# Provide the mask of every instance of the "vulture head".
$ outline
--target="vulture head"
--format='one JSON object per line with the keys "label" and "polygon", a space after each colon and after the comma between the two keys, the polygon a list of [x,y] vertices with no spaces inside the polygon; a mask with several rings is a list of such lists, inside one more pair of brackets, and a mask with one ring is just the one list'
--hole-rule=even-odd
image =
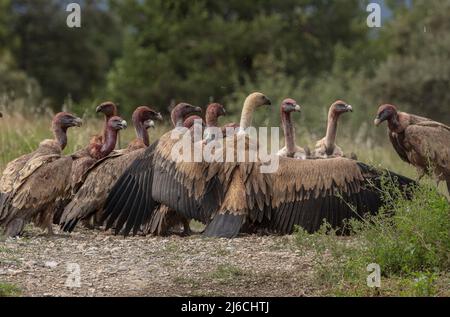
{"label": "vulture head", "polygon": [[206,117],[210,116],[213,117],[218,117],[226,115],[226,111],[223,105],[222,105],[218,103],[212,103],[208,105],[206,113]]}
{"label": "vulture head", "polygon": [[224,106],[218,103],[210,103],[207,108],[205,117],[206,121],[206,125],[209,127],[214,127],[218,126],[218,117],[226,115],[226,112]]}
{"label": "vulture head", "polygon": [[374,121],[374,125],[378,126],[384,121],[388,120],[388,121],[395,117],[397,114],[397,110],[395,106],[389,104],[385,104],[383,105],[382,105],[378,108],[377,115]]}
{"label": "vulture head", "polygon": [[104,102],[101,104],[96,108],[96,112],[98,113],[102,112],[107,118],[110,118],[117,115],[117,105],[110,101],[106,101],[108,102]]}
{"label": "vulture head", "polygon": [[189,116],[193,114],[201,114],[202,110],[200,107],[198,107],[191,105],[187,103],[178,103],[173,109],[171,113],[171,119],[174,126],[182,126],[185,119]]}
{"label": "vulture head", "polygon": [[248,104],[253,106],[254,108],[266,105],[271,105],[272,103],[270,99],[263,94],[259,92],[254,92],[247,97],[244,104]]}
{"label": "vulture head", "polygon": [[125,120],[118,116],[112,116],[108,121],[108,129],[116,131],[124,129],[128,128],[127,127],[127,123]]}
{"label": "vulture head", "polygon": [[333,114],[338,115],[339,115],[346,112],[352,112],[353,110],[352,106],[341,100],[337,100],[331,105],[330,110]]}
{"label": "vulture head", "polygon": [[82,124],[82,120],[76,116],[70,113],[66,112],[61,112],[57,114],[53,118],[52,122],[52,126],[54,129],[57,128],[61,129],[64,131],[71,127],[80,127]]}
{"label": "vulture head", "polygon": [[196,120],[198,120],[202,122],[202,127],[206,126],[203,120],[200,116],[196,115],[191,115],[184,120],[183,125],[186,128],[190,129],[194,124]]}
{"label": "vulture head", "polygon": [[300,112],[301,110],[301,108],[294,99],[288,98],[284,100],[283,101],[280,108],[282,112],[287,113],[294,112]]}
{"label": "vulture head", "polygon": [[154,110],[147,106],[140,106],[134,111],[132,116],[132,120],[135,125],[140,123],[145,125],[145,122],[149,121],[153,121],[153,126],[154,128],[154,120],[162,121],[163,119],[162,115],[158,112]]}

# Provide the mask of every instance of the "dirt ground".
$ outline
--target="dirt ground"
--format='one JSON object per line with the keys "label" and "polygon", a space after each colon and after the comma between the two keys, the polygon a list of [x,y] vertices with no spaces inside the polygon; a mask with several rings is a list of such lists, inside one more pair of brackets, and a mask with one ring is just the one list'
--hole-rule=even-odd
{"label": "dirt ground", "polygon": [[[71,234],[58,234],[54,236],[48,236],[36,229],[26,231],[24,237],[0,242],[0,282],[16,285],[23,296],[312,296],[320,294],[320,290],[313,287],[312,278],[312,266],[309,254],[300,254],[293,245],[293,236],[246,236],[233,239],[219,239],[205,238],[197,234],[187,237],[174,236],[166,237],[126,237],[114,236],[109,233],[80,229]],[[78,287],[76,271],[79,267],[80,278]]]}

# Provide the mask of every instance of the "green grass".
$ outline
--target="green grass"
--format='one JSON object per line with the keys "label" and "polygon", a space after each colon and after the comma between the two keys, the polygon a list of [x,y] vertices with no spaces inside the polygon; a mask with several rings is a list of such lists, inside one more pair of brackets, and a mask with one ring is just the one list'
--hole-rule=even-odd
{"label": "green grass", "polygon": [[[412,189],[415,199],[407,200],[387,182],[383,187],[385,205],[376,216],[368,216],[362,221],[350,221],[349,226],[352,232],[350,237],[340,237],[325,223],[317,233],[310,235],[300,228],[296,229],[295,238],[296,244],[300,251],[313,250],[316,283],[321,284],[328,294],[340,296],[449,296],[448,286],[450,281],[450,205],[445,196],[438,193],[435,187],[425,183],[420,187]],[[367,266],[370,262],[380,265],[382,286],[378,289],[368,288],[366,281],[368,275]]]}
{"label": "green grass", "polygon": [[22,292],[20,288],[17,286],[12,284],[1,282],[0,283],[0,297],[15,297],[20,296]]}
{"label": "green grass", "polygon": [[9,254],[13,253],[13,250],[10,249],[6,247],[2,246],[0,246],[0,253],[5,253]]}
{"label": "green grass", "polygon": [[246,274],[243,270],[238,267],[234,266],[230,264],[221,264],[216,267],[216,268],[210,275],[213,279],[217,280],[220,282],[225,283],[242,277]]}

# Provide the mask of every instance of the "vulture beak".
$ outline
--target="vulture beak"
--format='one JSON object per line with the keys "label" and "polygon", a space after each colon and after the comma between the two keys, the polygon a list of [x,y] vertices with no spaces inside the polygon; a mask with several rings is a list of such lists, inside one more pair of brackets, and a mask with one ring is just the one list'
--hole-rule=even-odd
{"label": "vulture beak", "polygon": [[121,129],[126,129],[127,127],[127,122],[124,120],[122,120],[120,124]]}
{"label": "vulture beak", "polygon": [[102,111],[102,106],[100,105],[101,106],[97,106],[96,111],[96,113],[98,113]]}
{"label": "vulture beak", "polygon": [[195,112],[202,113],[202,109],[199,107],[195,107]]}
{"label": "vulture beak", "polygon": [[301,110],[301,106],[297,104],[295,104],[294,109],[294,111],[300,112]]}
{"label": "vulture beak", "polygon": [[374,125],[377,126],[379,126],[381,124],[381,120],[377,117],[374,121]]}
{"label": "vulture beak", "polygon": [[163,121],[163,117],[162,117],[161,113],[158,112],[156,116],[156,120]]}
{"label": "vulture beak", "polygon": [[144,124],[146,128],[155,128],[155,124],[153,120],[146,120]]}
{"label": "vulture beak", "polygon": [[352,112],[353,112],[353,109],[351,105],[346,105],[347,111]]}
{"label": "vulture beak", "polygon": [[83,123],[82,119],[78,118],[74,118],[73,120],[74,126],[79,127],[81,127]]}
{"label": "vulture beak", "polygon": [[273,104],[272,103],[270,99],[268,97],[267,100],[265,104],[269,106]]}

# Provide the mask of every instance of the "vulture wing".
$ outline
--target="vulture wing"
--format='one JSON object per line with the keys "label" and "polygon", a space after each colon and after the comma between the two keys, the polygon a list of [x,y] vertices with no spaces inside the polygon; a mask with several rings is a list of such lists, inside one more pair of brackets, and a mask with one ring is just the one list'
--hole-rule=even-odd
{"label": "vulture wing", "polygon": [[[172,135],[172,131],[162,136],[159,141],[155,143],[134,161],[121,177],[114,187],[106,202],[104,219],[107,219],[107,228],[115,226],[116,233],[121,231],[126,236],[133,228],[133,235],[151,219],[153,211],[159,204],[163,204],[185,217],[199,220],[204,222],[208,222],[211,214],[221,205],[221,193],[217,175],[210,172],[209,168],[212,164],[204,162],[187,162],[171,157],[173,147],[179,145],[178,140],[189,135],[174,131],[179,135]],[[217,171],[219,165],[214,165]],[[195,147],[191,148],[192,155]]]}
{"label": "vulture wing", "polygon": [[4,171],[0,180],[0,192],[5,193],[11,192],[13,188],[13,184],[15,183],[18,173],[33,156],[34,153],[29,153],[22,156],[8,163]]}
{"label": "vulture wing", "polygon": [[391,142],[393,146],[397,153],[404,162],[410,163],[409,160],[407,153],[407,149],[404,146],[404,137],[405,137],[404,133],[396,134],[398,133],[388,131],[388,134]]}
{"label": "vulture wing", "polygon": [[4,218],[3,214],[6,210],[9,194],[13,192],[13,187],[19,172],[32,157],[34,153],[29,153],[22,156],[8,163],[0,179],[0,222]]}
{"label": "vulture wing", "polygon": [[[10,216],[9,211],[11,203],[12,204],[11,200],[17,204],[17,199],[22,196],[16,194],[27,181],[30,176],[42,166],[60,158],[60,154],[52,154],[39,156],[32,153],[30,156],[24,156],[10,163],[4,173],[4,183],[2,177],[2,194],[0,210],[1,210],[0,217],[0,223]],[[24,162],[27,157],[28,159]],[[16,164],[11,164],[15,162]]]}
{"label": "vulture wing", "polygon": [[153,179],[153,158],[155,149],[158,145],[158,141],[156,141],[142,152],[139,153],[134,161],[130,160],[130,165],[119,178],[112,188],[104,204],[104,210],[101,221],[106,221],[106,229],[114,227],[116,234],[122,232],[125,236],[133,229],[133,234],[137,233],[141,226],[146,224],[149,220],[152,212],[158,205],[151,197],[150,192]]}
{"label": "vulture wing", "polygon": [[66,207],[61,217],[60,223],[64,231],[72,231],[79,220],[88,218],[96,212],[100,212],[107,197],[112,188],[118,179],[134,159],[143,153],[143,149],[130,152],[124,150],[116,151],[108,156],[96,162],[93,166],[88,169],[83,178],[82,183],[77,184],[76,193],[71,202]]}
{"label": "vulture wing", "polygon": [[450,127],[440,123],[432,121],[425,121],[417,124],[408,126],[405,132],[405,145],[409,148],[408,155],[409,161],[414,165],[420,165],[426,167],[430,164],[435,167],[438,175],[442,173],[443,179],[450,180]]}
{"label": "vulture wing", "polygon": [[[234,238],[242,230],[244,223],[261,222],[268,217],[267,212],[269,212],[271,186],[269,174],[261,173],[261,169],[262,163],[256,159],[257,157],[258,142],[245,134],[236,134],[225,139],[224,144],[224,150],[223,154],[224,158],[229,157],[231,152],[234,157],[233,161],[228,160],[224,163],[217,163],[211,164],[210,171],[211,174],[217,173],[221,189],[224,196],[221,204],[217,211],[212,215],[213,219],[205,228],[204,235],[209,236]],[[216,168],[220,171],[215,172]]]}
{"label": "vulture wing", "polygon": [[[54,208],[52,207],[55,203],[58,197],[64,193],[69,183],[71,172],[71,167],[72,159],[68,157],[59,158],[55,156],[53,157],[43,157],[39,162],[32,160],[25,166],[19,182],[15,185],[15,192],[12,194],[8,203],[8,211],[4,218],[1,222],[7,226],[7,235],[14,236],[20,233],[25,223],[32,220],[39,226],[47,225],[53,216]],[[13,220],[17,220],[20,225],[13,224]]]}
{"label": "vulture wing", "polygon": [[[339,158],[312,160],[297,160],[289,158],[280,158],[279,170],[271,175],[272,191],[271,212],[267,227],[272,230],[284,234],[292,233],[296,224],[311,233],[319,229],[324,219],[335,228],[343,228],[344,219],[360,217],[367,212],[376,213],[382,204],[380,190],[380,181],[383,173],[362,163],[344,158]],[[401,187],[415,182],[394,173],[387,172]]]}

